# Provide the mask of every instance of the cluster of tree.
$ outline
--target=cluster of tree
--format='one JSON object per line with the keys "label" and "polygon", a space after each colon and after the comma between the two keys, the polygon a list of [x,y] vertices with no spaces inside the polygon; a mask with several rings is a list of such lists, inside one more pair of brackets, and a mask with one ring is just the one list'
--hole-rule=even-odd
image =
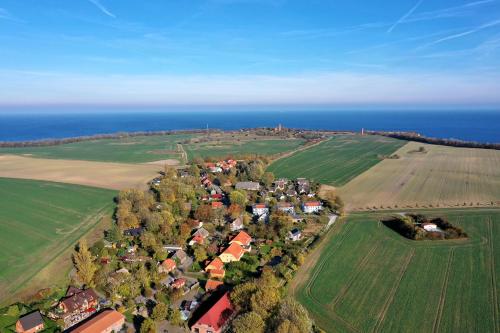
{"label": "cluster of tree", "polygon": [[301,305],[291,298],[284,297],[280,282],[277,278],[272,270],[268,268],[264,268],[262,274],[259,278],[237,285],[230,295],[232,301],[238,312],[238,316],[232,321],[231,328],[234,333],[254,332],[255,333],[273,332],[282,333],[302,333],[313,332],[313,324],[309,317],[307,312]]}
{"label": "cluster of tree", "polygon": [[433,138],[429,137],[421,136],[420,134],[411,132],[392,132],[370,131],[369,134],[386,136],[398,139],[418,142],[431,144],[438,145],[450,146],[454,147],[475,148],[491,149],[500,150],[500,143],[484,143],[472,141],[467,141],[452,139]]}
{"label": "cluster of tree", "polygon": [[[421,214],[407,214],[409,215],[395,217],[381,221],[383,224],[406,238],[414,240],[429,240],[450,239],[467,238],[468,236],[461,228],[453,225],[448,221],[440,217],[436,218],[429,218]],[[437,230],[426,231],[422,226],[427,223],[434,224],[439,229]]]}
{"label": "cluster of tree", "polygon": [[89,136],[85,136],[57,139],[49,139],[29,141],[4,142],[0,142],[0,148],[10,148],[33,147],[52,146],[86,141],[90,141],[106,139],[122,139],[131,137],[150,136],[163,136],[175,134],[193,134],[200,133],[200,130],[185,130],[181,131],[150,131],[128,132],[122,132],[110,134],[100,134]]}

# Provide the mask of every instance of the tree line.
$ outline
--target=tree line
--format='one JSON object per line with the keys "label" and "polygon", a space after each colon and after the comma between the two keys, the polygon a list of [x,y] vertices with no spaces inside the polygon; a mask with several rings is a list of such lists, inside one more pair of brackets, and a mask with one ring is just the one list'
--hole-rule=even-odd
{"label": "tree line", "polygon": [[454,147],[469,148],[478,148],[500,150],[500,143],[485,143],[473,141],[468,141],[453,139],[434,138],[430,137],[423,136],[417,133],[409,132],[394,132],[372,131],[365,132],[372,135],[379,135],[403,140],[412,141],[436,145],[441,145]]}

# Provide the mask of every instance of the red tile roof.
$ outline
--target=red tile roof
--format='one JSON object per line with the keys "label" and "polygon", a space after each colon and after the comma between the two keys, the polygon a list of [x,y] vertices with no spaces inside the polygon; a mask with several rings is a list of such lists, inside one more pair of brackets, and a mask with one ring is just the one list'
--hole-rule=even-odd
{"label": "red tile roof", "polygon": [[163,268],[169,272],[177,267],[175,261],[169,258],[165,260],[164,260],[161,265],[163,266]]}
{"label": "red tile roof", "polygon": [[234,308],[229,298],[229,294],[226,292],[202,317],[195,322],[193,326],[200,325],[206,325],[210,327],[215,331],[217,331],[222,328],[234,312]]}
{"label": "red tile roof", "polygon": [[314,207],[317,206],[321,206],[321,203],[317,201],[312,201],[310,202],[305,202],[304,205],[307,206],[312,207],[310,206]]}
{"label": "red tile roof", "polygon": [[249,236],[246,232],[242,231],[240,231],[230,242],[230,244],[234,243],[238,243],[243,246],[249,246],[252,240],[251,236]]}
{"label": "red tile roof", "polygon": [[224,284],[222,281],[214,280],[210,279],[206,281],[205,290],[208,291],[209,291],[217,289],[219,287]]}
{"label": "red tile roof", "polygon": [[266,208],[268,207],[264,204],[255,204],[255,208]]}
{"label": "red tile roof", "polygon": [[243,255],[245,252],[245,250],[237,243],[231,243],[227,249],[222,253],[227,254],[228,254],[232,255],[235,259],[239,260]]}
{"label": "red tile roof", "polygon": [[208,273],[211,278],[224,278],[225,276],[225,270],[223,269],[213,269],[209,270],[209,273]]}
{"label": "red tile roof", "polygon": [[206,266],[205,271],[210,271],[208,270],[216,269],[220,270],[223,269],[224,263],[217,257]]}
{"label": "red tile roof", "polygon": [[172,283],[172,287],[177,289],[183,287],[185,285],[186,281],[184,278],[179,278],[175,280]]}
{"label": "red tile roof", "polygon": [[223,207],[223,203],[221,202],[212,202],[212,208],[214,209]]}
{"label": "red tile roof", "polygon": [[122,314],[114,310],[105,310],[94,317],[88,321],[76,328],[70,331],[73,333],[86,333],[105,332],[114,326],[119,326],[123,325],[125,318]]}

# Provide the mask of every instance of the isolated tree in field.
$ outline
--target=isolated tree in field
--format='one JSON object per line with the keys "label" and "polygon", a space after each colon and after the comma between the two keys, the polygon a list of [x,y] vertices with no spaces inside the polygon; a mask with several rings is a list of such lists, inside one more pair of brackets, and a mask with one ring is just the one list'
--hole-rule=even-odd
{"label": "isolated tree in field", "polygon": [[249,312],[238,316],[233,320],[232,324],[233,332],[236,333],[245,333],[249,332],[258,333],[263,333],[265,329],[265,324],[261,316],[255,312]]}
{"label": "isolated tree in field", "polygon": [[240,190],[235,190],[230,193],[230,200],[232,204],[236,204],[240,206],[241,207],[245,207],[247,201],[247,197],[246,193]]}
{"label": "isolated tree in field", "polygon": [[73,259],[78,278],[86,285],[91,286],[93,285],[93,278],[97,268],[93,261],[92,256],[88,248],[86,240],[82,239],[79,243],[77,250],[73,253]]}

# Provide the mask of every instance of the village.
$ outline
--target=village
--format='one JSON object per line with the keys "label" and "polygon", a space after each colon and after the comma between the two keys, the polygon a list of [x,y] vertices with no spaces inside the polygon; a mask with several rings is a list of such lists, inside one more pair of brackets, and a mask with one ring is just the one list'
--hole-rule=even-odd
{"label": "village", "polygon": [[[255,322],[254,314],[262,328],[281,325],[269,315],[292,301],[287,299],[283,288],[293,277],[295,271],[304,262],[307,246],[334,221],[342,208],[336,200],[321,200],[318,196],[319,184],[307,179],[275,179],[272,173],[264,172],[264,162],[258,159],[238,160],[229,159],[214,162],[196,161],[187,168],[178,170],[167,167],[162,175],[151,181],[149,191],[127,190],[120,192],[113,227],[105,232],[105,237],[89,247],[84,240],[80,242],[73,256],[74,268],[71,285],[60,300],[51,299],[40,311],[30,312],[20,317],[15,326],[15,332],[38,332],[52,326],[52,331],[83,332],[175,332],[218,333],[230,328],[235,332],[242,332],[249,322]],[[299,316],[293,320],[302,320],[313,329],[310,319]],[[258,282],[263,279],[274,288],[270,290]],[[259,302],[251,299],[257,295],[267,300]],[[252,284],[253,292],[238,290],[248,288]]]}

